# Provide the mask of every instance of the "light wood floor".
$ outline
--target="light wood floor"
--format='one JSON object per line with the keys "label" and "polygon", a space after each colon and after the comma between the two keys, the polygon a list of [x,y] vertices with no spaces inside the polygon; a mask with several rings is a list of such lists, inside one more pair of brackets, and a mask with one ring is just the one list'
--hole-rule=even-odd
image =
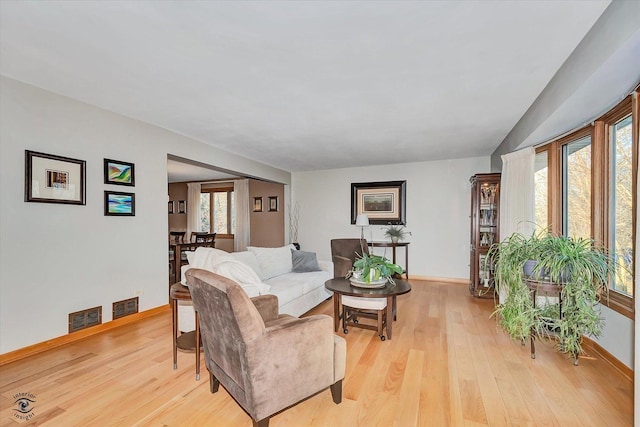
{"label": "light wood floor", "polygon": [[[372,330],[352,329],[347,336],[347,365],[342,404],[335,406],[327,390],[272,418],[271,426],[525,426],[631,426],[633,409],[632,384],[601,360],[583,356],[578,367],[547,343],[538,345],[537,359],[530,359],[529,348],[510,341],[496,326],[495,319],[489,319],[494,301],[471,299],[465,286],[412,281],[413,292],[399,298],[398,320],[394,325],[393,339],[381,342]],[[13,418],[14,394],[26,391],[36,396],[33,424],[57,426],[251,426],[250,419],[221,387],[217,394],[210,394],[206,369],[203,364],[203,379],[197,382],[194,377],[194,354],[179,353],[178,370],[171,369],[171,318],[168,310],[163,314],[86,339],[0,368],[0,426],[17,425]],[[316,308],[313,313],[332,313],[330,300]]]}

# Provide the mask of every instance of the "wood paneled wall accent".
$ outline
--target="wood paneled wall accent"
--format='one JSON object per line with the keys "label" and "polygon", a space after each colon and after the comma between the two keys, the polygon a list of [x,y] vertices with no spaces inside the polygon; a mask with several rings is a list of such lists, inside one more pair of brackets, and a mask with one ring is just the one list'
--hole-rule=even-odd
{"label": "wood paneled wall accent", "polygon": [[[282,184],[249,179],[249,199],[252,203],[254,197],[262,197],[263,201],[263,208],[262,212],[250,212],[250,242],[251,246],[273,247],[279,247],[284,245],[284,185]],[[278,212],[269,212],[269,196],[278,196]],[[250,206],[253,206],[251,202]]]}
{"label": "wood paneled wall accent", "polygon": [[178,201],[181,200],[187,201],[187,197],[188,191],[186,183],[170,183],[168,187],[169,200],[174,201],[175,205],[174,214],[168,214],[169,222],[169,231],[187,231],[187,214],[178,214]]}

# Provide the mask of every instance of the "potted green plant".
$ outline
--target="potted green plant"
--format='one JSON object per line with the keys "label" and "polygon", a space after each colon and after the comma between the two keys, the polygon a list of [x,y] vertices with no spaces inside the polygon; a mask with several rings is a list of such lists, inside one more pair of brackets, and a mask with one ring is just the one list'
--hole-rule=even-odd
{"label": "potted green plant", "polygon": [[[625,268],[616,264],[615,257],[604,248],[596,246],[591,239],[557,236],[544,232],[527,238],[518,232],[490,248],[487,259],[494,266],[497,291],[506,294],[506,299],[496,308],[500,324],[513,339],[524,341],[531,334],[542,337],[557,337],[560,351],[573,356],[575,365],[582,352],[581,342],[583,335],[598,337],[605,322],[600,315],[599,302],[602,296],[607,297],[609,281],[615,276],[617,268]],[[559,291],[558,299],[545,298],[541,301],[534,301],[532,292],[541,284],[554,284]],[[523,270],[526,260],[535,260],[536,264],[531,275],[526,277]]]}
{"label": "potted green plant", "polygon": [[530,334],[531,328],[534,323],[533,306],[529,290],[523,283],[524,278],[523,269],[525,262],[530,259],[535,258],[536,248],[535,242],[520,233],[514,233],[502,242],[493,244],[490,248],[485,259],[485,270],[494,269],[495,291],[507,296],[505,300],[496,310],[501,325],[512,338],[524,341]]}
{"label": "potted green plant", "polygon": [[403,240],[406,236],[411,233],[405,231],[404,227],[399,225],[388,225],[385,230],[384,236],[389,237],[392,243],[398,243],[398,241]]}
{"label": "potted green plant", "polygon": [[353,277],[355,279],[368,284],[382,280],[388,281],[394,284],[393,277],[394,274],[402,274],[404,271],[402,267],[394,263],[382,256],[365,253],[357,258],[353,265],[353,269],[347,274],[347,278]]}

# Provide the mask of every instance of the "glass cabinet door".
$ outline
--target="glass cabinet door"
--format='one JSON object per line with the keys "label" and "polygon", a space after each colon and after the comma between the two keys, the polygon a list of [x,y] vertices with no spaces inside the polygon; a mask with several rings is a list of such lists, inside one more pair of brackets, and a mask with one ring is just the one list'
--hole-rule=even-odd
{"label": "glass cabinet door", "polygon": [[493,298],[494,279],[493,274],[493,266],[487,265],[485,261],[491,245],[499,242],[499,199],[500,173],[491,174],[477,174],[471,177],[471,212],[470,219],[471,223],[470,256],[470,292],[473,296],[480,297]]}
{"label": "glass cabinet door", "polygon": [[479,246],[482,247],[487,248],[497,241],[498,213],[497,205],[498,189],[498,183],[491,184],[485,183],[479,186],[480,195],[479,196],[480,201],[479,208],[479,232],[480,230]]}

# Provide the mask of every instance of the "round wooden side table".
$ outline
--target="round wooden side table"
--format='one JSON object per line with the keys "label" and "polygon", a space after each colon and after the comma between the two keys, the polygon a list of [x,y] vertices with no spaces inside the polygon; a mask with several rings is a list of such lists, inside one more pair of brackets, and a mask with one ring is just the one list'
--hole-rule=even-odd
{"label": "round wooden side table", "polygon": [[195,312],[195,331],[184,333],[178,335],[178,301],[192,301],[189,289],[178,281],[170,286],[170,296],[172,308],[173,340],[173,370],[177,369],[177,352],[178,348],[187,351],[195,351],[196,363],[196,380],[200,380],[200,335],[198,314]]}
{"label": "round wooden side table", "polygon": [[[397,308],[396,297],[407,293],[411,291],[411,286],[408,281],[398,279],[394,279],[396,285],[388,284],[383,288],[372,288],[368,289],[353,286],[349,280],[344,278],[336,278],[325,281],[325,289],[333,292],[334,314],[334,331],[337,332],[340,320],[345,318],[345,311],[342,302],[342,295],[364,298],[387,298],[387,305],[385,309],[386,323],[386,339],[392,340],[392,324],[396,317]],[[345,319],[345,325],[380,331],[381,326],[371,327],[357,323],[347,323]]]}

